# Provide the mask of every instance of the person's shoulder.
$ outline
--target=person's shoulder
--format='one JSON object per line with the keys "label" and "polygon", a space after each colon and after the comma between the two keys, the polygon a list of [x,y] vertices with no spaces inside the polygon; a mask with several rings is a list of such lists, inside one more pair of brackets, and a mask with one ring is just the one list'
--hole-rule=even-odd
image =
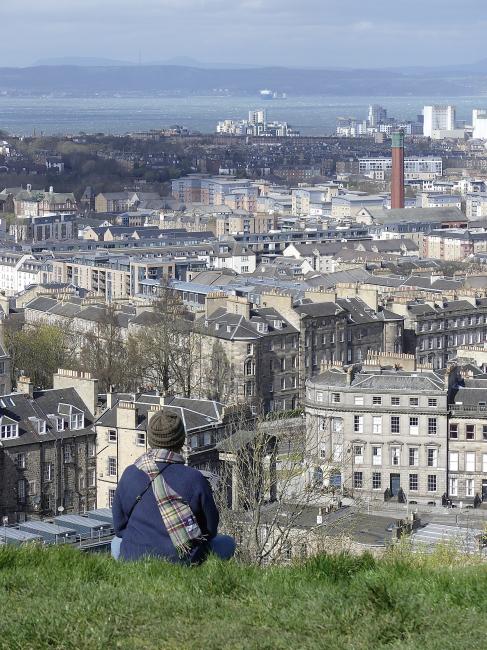
{"label": "person's shoulder", "polygon": [[134,464],[129,464],[125,469],[120,480],[139,480],[145,476],[145,473]]}
{"label": "person's shoulder", "polygon": [[184,470],[186,478],[190,480],[195,486],[199,485],[203,487],[207,485],[208,481],[201,471],[195,468],[188,466],[184,466]]}

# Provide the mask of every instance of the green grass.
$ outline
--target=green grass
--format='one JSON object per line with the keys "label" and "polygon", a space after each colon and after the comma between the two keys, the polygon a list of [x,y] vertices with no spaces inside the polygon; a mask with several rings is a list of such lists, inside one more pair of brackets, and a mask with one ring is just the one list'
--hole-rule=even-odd
{"label": "green grass", "polygon": [[447,555],[423,558],[400,552],[385,560],[375,560],[369,556],[326,556],[288,567],[261,569],[211,560],[201,567],[191,568],[178,567],[154,560],[137,563],[116,563],[107,556],[83,554],[74,549],[4,548],[0,550],[0,649],[5,650],[91,650],[119,648],[130,650],[155,649],[208,649],[351,649],[408,648],[418,650],[487,648],[487,567],[479,563],[463,563]]}

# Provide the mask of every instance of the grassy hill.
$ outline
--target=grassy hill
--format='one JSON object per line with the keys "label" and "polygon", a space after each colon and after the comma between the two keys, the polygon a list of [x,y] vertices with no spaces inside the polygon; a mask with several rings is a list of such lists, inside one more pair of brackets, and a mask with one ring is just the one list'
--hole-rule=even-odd
{"label": "grassy hill", "polygon": [[0,649],[5,650],[78,650],[207,649],[343,649],[396,648],[457,650],[487,647],[487,567],[477,563],[467,564],[445,558],[426,558],[397,555],[388,560],[346,556],[324,557],[299,565],[265,570],[212,560],[198,568],[181,568],[156,561],[128,564],[116,563],[105,555],[87,555],[70,548],[22,549],[2,548],[0,552]]}

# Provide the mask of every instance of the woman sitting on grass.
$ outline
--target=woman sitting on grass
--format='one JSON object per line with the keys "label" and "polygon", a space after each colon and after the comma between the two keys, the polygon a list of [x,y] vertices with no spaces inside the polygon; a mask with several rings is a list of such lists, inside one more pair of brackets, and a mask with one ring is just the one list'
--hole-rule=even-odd
{"label": "woman sitting on grass", "polygon": [[199,470],[185,466],[181,451],[186,439],[183,422],[178,414],[164,410],[153,415],[149,421],[147,433],[148,443],[151,449],[125,470],[116,489],[113,505],[113,517],[116,536],[112,543],[112,554],[116,559],[135,560],[146,556],[159,557],[175,563],[193,564],[202,562],[212,552],[222,559],[230,559],[234,554],[236,545],[232,537],[217,534],[219,515],[209,483]]}

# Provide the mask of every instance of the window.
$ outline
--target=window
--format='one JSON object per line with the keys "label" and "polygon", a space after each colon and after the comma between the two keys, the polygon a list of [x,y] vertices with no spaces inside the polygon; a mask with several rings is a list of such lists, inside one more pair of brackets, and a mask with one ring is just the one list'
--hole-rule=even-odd
{"label": "window", "polygon": [[[317,392],[316,395],[316,401],[318,402],[322,402],[323,400],[323,393],[321,392]],[[282,387],[282,379],[281,381],[281,389]]]}
{"label": "window", "polygon": [[380,416],[373,416],[373,433],[378,433],[378,434],[382,433],[382,417]]}
{"label": "window", "polygon": [[457,439],[458,437],[458,424],[456,423],[450,423],[449,428],[449,437],[452,439]]}
{"label": "window", "polygon": [[372,475],[372,489],[381,489],[381,473],[379,472],[373,472]]}
{"label": "window", "polygon": [[354,463],[357,464],[363,464],[363,446],[361,445],[355,445],[354,448]]}
{"label": "window", "polygon": [[415,407],[419,406],[419,398],[417,397],[411,397],[410,396],[409,401],[410,406],[414,406]]}
{"label": "window", "polygon": [[418,489],[418,474],[409,474],[409,490],[412,491],[417,491]]}
{"label": "window", "polygon": [[427,451],[427,466],[430,467],[437,467],[438,450],[435,448],[428,448]]}
{"label": "window", "polygon": [[435,475],[428,475],[427,481],[428,491],[429,492],[436,492],[437,488],[437,476]]}
{"label": "window", "polygon": [[382,463],[382,447],[378,446],[373,446],[372,449],[372,464],[375,465],[381,465]]}
{"label": "window", "polygon": [[474,480],[472,479],[466,479],[465,485],[466,487],[466,496],[469,497],[473,497],[474,495]]}
{"label": "window", "polygon": [[96,485],[96,473],[95,469],[89,469],[88,472],[88,487],[95,487]]}
{"label": "window", "polygon": [[474,440],[475,436],[475,425],[467,424],[466,427],[466,439],[469,440]]}
{"label": "window", "polygon": [[3,439],[15,438],[18,437],[18,425],[16,424],[10,424],[8,425],[2,425],[0,429],[0,438]]}
{"label": "window", "polygon": [[117,441],[117,431],[113,429],[110,429],[108,432],[108,441],[111,443],[116,443]]}
{"label": "window", "polygon": [[108,504],[107,504],[109,508],[112,508],[114,500],[115,494],[115,490],[113,489],[109,489],[108,492]]}
{"label": "window", "polygon": [[399,466],[400,464],[400,448],[398,447],[391,447],[391,464],[394,466]]}
{"label": "window", "polygon": [[416,435],[416,437],[419,433],[419,418],[415,416],[411,416],[409,419],[409,431],[410,435]]}
{"label": "window", "polygon": [[452,451],[453,452],[449,452],[449,470],[452,471],[458,471],[459,465],[459,456],[458,452]]}
{"label": "window", "polygon": [[332,425],[331,427],[333,432],[342,432],[343,428],[343,422],[342,418],[332,418]]}
{"label": "window", "polygon": [[341,462],[343,457],[343,445],[340,443],[334,443],[333,448],[333,462]]}
{"label": "window", "polygon": [[436,407],[437,405],[437,399],[435,398],[428,398],[428,407]]}
{"label": "window", "polygon": [[487,440],[487,425],[483,425],[482,428],[482,430],[483,440]]}
{"label": "window", "polygon": [[391,405],[394,406],[399,406],[400,404],[400,397],[391,397]]}
{"label": "window", "polygon": [[391,416],[390,425],[391,423],[391,433],[400,433],[400,420],[399,416]]}
{"label": "window", "polygon": [[247,355],[252,355],[254,351],[254,347],[253,344],[247,344]]}
{"label": "window", "polygon": [[474,472],[475,470],[475,452],[466,452],[465,457],[465,471]]}
{"label": "window", "polygon": [[354,472],[353,475],[353,487],[357,489],[361,489],[363,486],[363,473],[361,472]]}
{"label": "window", "polygon": [[50,482],[52,479],[52,473],[53,467],[52,463],[44,463],[43,468],[43,481],[46,482]]}
{"label": "window", "polygon": [[41,434],[41,435],[46,433],[46,421],[44,420],[38,420],[37,427],[38,433]]}
{"label": "window", "polygon": [[111,476],[116,476],[117,474],[117,459],[114,457],[109,457],[108,460],[108,475]]}
{"label": "window", "polygon": [[26,493],[26,483],[24,479],[20,479],[17,483],[17,496],[18,502],[22,503],[23,502],[25,501]]}
{"label": "window", "polygon": [[455,477],[450,477],[449,480],[449,495],[452,496],[458,496],[458,479]]}
{"label": "window", "polygon": [[85,488],[85,478],[84,474],[80,474],[79,477],[79,490],[84,490]]}
{"label": "window", "polygon": [[145,446],[146,440],[146,433],[144,432],[137,432],[136,439],[136,445],[139,446]]}
{"label": "window", "polygon": [[354,404],[357,405],[364,405],[364,397],[362,396],[355,396],[354,399]]}
{"label": "window", "polygon": [[382,397],[380,396],[373,396],[372,401],[373,405],[381,405],[382,403]]}
{"label": "window", "polygon": [[363,416],[354,415],[354,432],[359,433],[363,433]]}
{"label": "window", "polygon": [[428,418],[428,435],[436,435],[437,433],[437,419],[435,418]]}
{"label": "window", "polygon": [[482,456],[482,472],[485,474],[487,474],[487,455],[485,452]]}
{"label": "window", "polygon": [[71,446],[65,446],[64,449],[63,458],[64,456],[64,463],[71,463],[73,459],[72,456],[72,450]]}
{"label": "window", "polygon": [[70,429],[73,430],[79,430],[84,428],[84,414],[82,413],[73,413],[70,418]]}
{"label": "window", "polygon": [[319,455],[322,460],[326,459],[326,447],[324,446],[320,446],[320,453]]}
{"label": "window", "polygon": [[332,400],[331,398],[332,403],[340,403],[341,399],[341,397],[339,393],[332,393],[331,396]]}
{"label": "window", "polygon": [[418,466],[419,462],[419,449],[417,448],[409,448],[409,466]]}
{"label": "window", "polygon": [[25,453],[18,453],[15,459],[15,463],[18,469],[25,469],[26,465],[26,457]]}

